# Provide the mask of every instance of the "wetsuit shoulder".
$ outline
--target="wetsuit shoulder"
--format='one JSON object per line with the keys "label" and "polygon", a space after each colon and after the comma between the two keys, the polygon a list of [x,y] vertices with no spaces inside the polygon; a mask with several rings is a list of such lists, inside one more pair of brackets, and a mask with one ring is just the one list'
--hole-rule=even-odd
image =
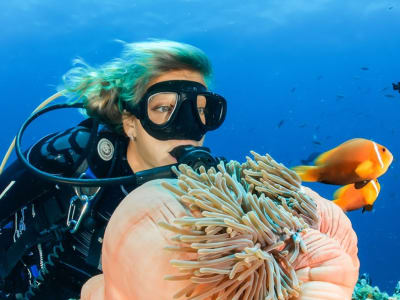
{"label": "wetsuit shoulder", "polygon": [[[43,138],[29,149],[25,154],[30,162],[36,167],[44,171],[55,174],[66,176],[73,174],[76,170],[76,165],[82,159],[84,150],[88,143],[90,135],[90,131],[88,127],[84,126],[78,126],[62,132],[49,135]],[[49,182],[42,179],[29,171],[19,160],[16,160],[8,166],[0,176],[0,220],[7,217],[19,208],[24,206],[47,193],[54,188],[54,183]]]}
{"label": "wetsuit shoulder", "polygon": [[[112,176],[115,163],[113,163],[115,159],[120,160],[126,147],[126,139],[105,127],[102,127],[98,130],[94,128],[90,118],[77,126],[58,133],[51,134],[41,139],[26,152],[26,156],[31,164],[43,171],[65,177],[78,177],[83,173],[90,169],[92,176],[99,178],[104,178]],[[0,220],[37,198],[54,188],[55,184],[44,180],[29,171],[17,159],[0,175]]]}
{"label": "wetsuit shoulder", "polygon": [[41,170],[55,174],[66,176],[78,177],[90,167],[93,176],[101,178],[110,176],[110,168],[112,168],[112,163],[114,156],[121,156],[121,151],[125,144],[124,138],[106,127],[102,126],[94,131],[89,118],[77,126],[62,132],[50,135],[44,138],[31,148],[28,154],[29,161],[35,166]]}
{"label": "wetsuit shoulder", "polygon": [[55,174],[67,176],[73,175],[86,155],[85,151],[88,145],[90,138],[90,129],[84,126],[77,126],[64,131],[49,135],[43,138],[30,149],[27,155],[28,159],[33,165],[41,170]]}

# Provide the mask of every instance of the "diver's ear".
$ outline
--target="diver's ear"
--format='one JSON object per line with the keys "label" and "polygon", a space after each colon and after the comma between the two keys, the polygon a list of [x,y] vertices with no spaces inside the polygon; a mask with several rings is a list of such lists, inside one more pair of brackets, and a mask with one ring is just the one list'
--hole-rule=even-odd
{"label": "diver's ear", "polygon": [[136,140],[137,132],[137,127],[135,124],[138,119],[137,120],[136,116],[126,113],[125,112],[122,116],[122,122],[124,131],[126,135],[127,136],[131,139],[130,140],[134,141]]}

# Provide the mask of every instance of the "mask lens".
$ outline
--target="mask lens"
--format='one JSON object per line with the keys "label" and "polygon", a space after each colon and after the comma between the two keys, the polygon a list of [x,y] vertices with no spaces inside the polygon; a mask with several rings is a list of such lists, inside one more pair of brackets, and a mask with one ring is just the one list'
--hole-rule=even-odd
{"label": "mask lens", "polygon": [[203,95],[198,95],[197,98],[197,110],[201,121],[203,125],[206,125],[206,114],[207,98]]}
{"label": "mask lens", "polygon": [[205,125],[210,129],[214,129],[221,125],[224,117],[224,107],[223,102],[219,101],[219,99],[209,95],[198,95],[197,100],[197,106],[201,122]]}
{"label": "mask lens", "polygon": [[161,92],[152,95],[148,98],[147,109],[148,116],[151,122],[158,125],[162,125],[168,122],[174,111],[176,107],[178,97],[177,93],[173,92]]}

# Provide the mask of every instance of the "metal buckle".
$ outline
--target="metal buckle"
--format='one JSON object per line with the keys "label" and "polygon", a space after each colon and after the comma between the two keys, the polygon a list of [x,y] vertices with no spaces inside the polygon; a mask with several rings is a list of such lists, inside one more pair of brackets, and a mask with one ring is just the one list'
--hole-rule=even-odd
{"label": "metal buckle", "polygon": [[[78,230],[82,220],[89,210],[91,205],[91,201],[96,197],[101,188],[99,187],[94,188],[94,191],[90,191],[90,189],[83,187],[74,187],[75,194],[70,200],[70,205],[68,211],[67,220],[66,224],[70,232],[74,233]],[[79,178],[83,177],[87,174],[83,173]],[[84,191],[87,193],[84,193],[83,189],[87,189]],[[90,192],[90,195],[85,194]]]}

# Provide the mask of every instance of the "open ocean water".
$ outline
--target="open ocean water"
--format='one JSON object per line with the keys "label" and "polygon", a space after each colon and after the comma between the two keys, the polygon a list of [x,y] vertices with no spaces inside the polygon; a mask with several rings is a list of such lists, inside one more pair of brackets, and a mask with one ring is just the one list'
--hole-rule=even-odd
{"label": "open ocean water", "polygon": [[[225,96],[228,102],[228,116],[222,128],[208,134],[205,145],[211,148],[214,154],[241,161],[253,150],[263,154],[267,152],[276,160],[290,166],[298,165],[312,153],[326,151],[351,138],[360,137],[371,139],[389,148],[395,158],[388,172],[380,178],[381,192],[372,212],[353,211],[348,214],[359,240],[360,273],[369,272],[373,284],[390,293],[400,279],[400,190],[400,93],[392,90],[392,82],[400,82],[400,0],[258,0],[238,1],[184,0],[180,1],[142,0],[81,0],[61,1],[39,0],[0,1],[0,104],[1,136],[0,151],[2,157],[23,121],[40,102],[55,92],[63,74],[71,67],[72,58],[83,57],[89,64],[98,65],[120,54],[121,46],[115,39],[131,42],[150,38],[169,39],[192,44],[204,50],[212,60],[215,72],[213,90]],[[74,111],[65,111],[48,114],[35,122],[25,136],[24,144],[28,145],[46,134],[75,125],[82,118]],[[307,184],[329,200],[337,187],[320,184]]]}

